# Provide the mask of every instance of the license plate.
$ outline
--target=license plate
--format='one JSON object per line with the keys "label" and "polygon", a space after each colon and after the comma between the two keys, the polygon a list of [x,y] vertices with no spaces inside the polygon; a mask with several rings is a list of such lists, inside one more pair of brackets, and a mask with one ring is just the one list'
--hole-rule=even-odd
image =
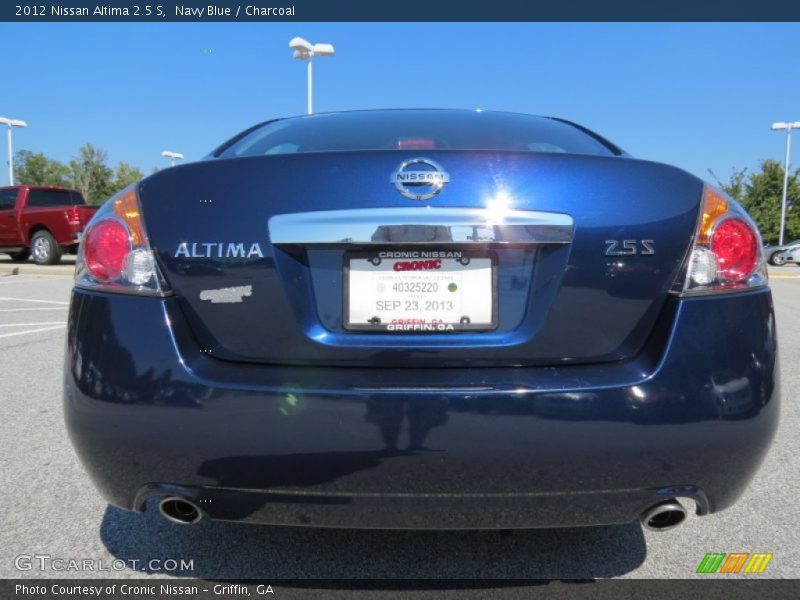
{"label": "license plate", "polygon": [[455,251],[377,251],[347,254],[345,258],[345,327],[351,330],[408,333],[442,333],[460,331],[475,331],[495,329],[497,324],[496,260],[493,254]]}

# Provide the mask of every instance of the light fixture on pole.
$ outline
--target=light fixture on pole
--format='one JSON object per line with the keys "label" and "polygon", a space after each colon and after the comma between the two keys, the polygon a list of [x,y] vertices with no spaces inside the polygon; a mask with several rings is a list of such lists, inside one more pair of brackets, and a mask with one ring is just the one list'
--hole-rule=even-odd
{"label": "light fixture on pole", "polygon": [[313,113],[313,105],[312,101],[313,93],[313,83],[312,60],[314,56],[333,56],[335,52],[334,47],[330,44],[324,43],[312,44],[303,38],[295,37],[290,41],[289,46],[293,51],[293,58],[307,61],[307,112],[309,115]]}
{"label": "light fixture on pole", "polygon": [[175,166],[177,160],[184,159],[184,155],[180,153],[167,150],[161,152],[161,155],[164,157],[169,158],[171,162],[171,166]]}
{"label": "light fixture on pole", "polygon": [[8,129],[7,137],[8,153],[9,185],[14,185],[13,161],[12,127],[18,127],[23,128],[27,127],[27,123],[24,121],[2,117],[0,117],[0,125],[7,125]]}
{"label": "light fixture on pole", "polygon": [[779,245],[783,245],[787,207],[788,181],[790,166],[791,134],[793,129],[800,129],[800,121],[794,122],[777,122],[772,124],[771,129],[774,131],[780,131],[784,130],[787,132],[786,141],[786,150],[784,166],[784,179],[782,197],[780,230],[779,235]]}

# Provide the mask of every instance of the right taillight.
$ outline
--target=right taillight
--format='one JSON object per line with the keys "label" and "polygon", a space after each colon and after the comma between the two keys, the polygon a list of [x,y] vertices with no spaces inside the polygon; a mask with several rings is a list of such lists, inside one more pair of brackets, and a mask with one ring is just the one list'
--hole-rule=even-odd
{"label": "right taillight", "polygon": [[737,217],[730,217],[720,222],[715,229],[711,238],[711,250],[718,262],[718,273],[723,280],[734,282],[746,281],[753,273],[758,266],[760,256],[758,236],[748,223]]}
{"label": "right taillight", "polygon": [[687,294],[734,290],[765,285],[768,280],[766,266],[761,249],[761,238],[757,227],[744,210],[732,199],[707,184],[704,190],[702,212],[689,258],[681,292]]}

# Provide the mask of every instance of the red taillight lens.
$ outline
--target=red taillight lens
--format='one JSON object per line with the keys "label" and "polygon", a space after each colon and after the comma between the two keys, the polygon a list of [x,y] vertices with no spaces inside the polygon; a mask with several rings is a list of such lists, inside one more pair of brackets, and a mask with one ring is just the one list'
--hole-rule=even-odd
{"label": "red taillight lens", "polygon": [[718,265],[718,273],[723,279],[738,282],[746,280],[755,270],[758,265],[759,253],[758,237],[748,224],[737,218],[728,218],[721,222],[712,233],[710,248],[716,257]]}
{"label": "red taillight lens", "polygon": [[67,221],[69,225],[80,225],[80,215],[79,210],[77,206],[73,206],[67,210],[65,214]]}
{"label": "red taillight lens", "polygon": [[131,251],[131,243],[129,231],[119,222],[115,220],[106,220],[98,223],[89,229],[83,242],[83,250],[86,267],[93,277],[101,281],[109,281],[119,277],[125,265],[125,259]]}

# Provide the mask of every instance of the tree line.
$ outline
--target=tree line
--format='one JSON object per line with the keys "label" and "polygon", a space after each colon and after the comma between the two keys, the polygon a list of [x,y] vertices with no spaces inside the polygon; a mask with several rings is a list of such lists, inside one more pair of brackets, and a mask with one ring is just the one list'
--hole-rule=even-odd
{"label": "tree line", "polygon": [[[144,177],[144,173],[139,169],[125,162],[119,162],[114,169],[108,166],[106,152],[87,143],[66,165],[41,154],[23,150],[15,153],[15,174],[20,184],[70,187],[81,191],[89,204],[100,204],[120,190]],[[784,169],[780,162],[770,159],[761,161],[758,172],[748,173],[746,169],[734,169],[727,182],[720,181],[715,174],[711,172],[718,185],[745,208],[758,225],[764,241],[768,243],[777,243],[779,236]],[[789,176],[785,242],[800,239],[800,169]]]}
{"label": "tree line", "polygon": [[41,185],[67,187],[79,190],[90,204],[99,205],[123,188],[142,179],[145,175],[141,170],[125,162],[119,162],[114,169],[108,166],[106,152],[89,144],[80,148],[78,154],[65,164],[39,153],[23,150],[16,152],[14,160],[15,181],[23,185]]}

